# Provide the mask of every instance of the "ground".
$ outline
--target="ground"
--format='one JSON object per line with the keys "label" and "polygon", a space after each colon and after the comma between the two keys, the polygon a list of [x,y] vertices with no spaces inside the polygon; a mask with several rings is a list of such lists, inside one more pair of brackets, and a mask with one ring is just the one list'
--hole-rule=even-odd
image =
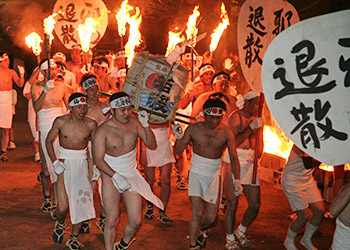
{"label": "ground", "polygon": [[[32,139],[29,127],[26,121],[26,102],[19,91],[19,102],[16,107],[16,114],[14,122],[16,149],[8,152],[9,159],[8,163],[0,163],[0,176],[2,176],[0,183],[0,249],[17,250],[29,249],[48,250],[57,250],[66,248],[64,244],[59,245],[52,242],[52,233],[54,226],[54,221],[50,219],[49,214],[45,214],[40,211],[40,207],[43,200],[40,183],[36,180],[40,169],[40,164],[33,161]],[[186,191],[180,191],[175,186],[175,176],[172,176],[172,191],[167,214],[175,221],[171,226],[164,225],[155,219],[151,221],[144,220],[136,235],[136,241],[131,245],[130,249],[162,250],[166,249],[173,250],[188,249],[189,243],[187,238],[188,232],[188,225],[191,215],[190,203]],[[262,192],[261,208],[258,216],[247,232],[253,241],[253,246],[249,249],[277,249],[284,249],[282,244],[290,221],[287,217],[291,212],[288,202],[282,191],[270,183],[262,182],[261,188]],[[99,249],[104,249],[103,236],[95,225],[97,220],[93,219],[90,234],[79,236],[79,241],[83,243],[86,250]],[[334,221],[330,219],[324,219],[320,228],[323,237],[313,239],[314,244],[320,249],[330,249],[335,226]],[[224,249],[225,237],[222,213],[219,213],[219,221],[217,226],[211,230],[206,249]],[[123,228],[126,222],[125,208],[122,206],[121,218],[117,227],[116,239],[120,240]],[[247,206],[244,197],[241,197],[237,214],[237,223],[241,222],[242,214]],[[101,209],[99,195],[95,194],[95,205],[97,216]],[[299,243],[301,236],[297,236],[296,242],[299,248],[303,249]],[[64,242],[68,239],[69,233],[64,236]],[[159,195],[158,186],[155,191]]]}

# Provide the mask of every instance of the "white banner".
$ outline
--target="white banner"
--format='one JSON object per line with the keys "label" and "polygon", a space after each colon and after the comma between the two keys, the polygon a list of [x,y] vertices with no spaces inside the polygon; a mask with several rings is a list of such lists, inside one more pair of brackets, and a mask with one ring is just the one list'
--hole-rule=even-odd
{"label": "white banner", "polygon": [[81,44],[79,36],[77,29],[80,24],[84,24],[86,18],[91,18],[98,19],[104,13],[100,21],[100,26],[96,26],[96,31],[93,35],[91,41],[90,48],[94,48],[103,36],[106,30],[108,23],[108,18],[107,9],[103,1],[99,0],[58,0],[55,5],[53,12],[56,13],[59,11],[63,12],[63,16],[60,15],[55,18],[56,22],[55,27],[55,33],[58,38],[67,49],[71,49],[74,44]]}
{"label": "white banner", "polygon": [[318,160],[329,165],[338,165],[350,162],[350,44],[350,10],[346,10],[309,19],[298,23],[289,28],[272,41],[265,55],[262,70],[262,82],[267,104],[278,124],[288,137],[301,149]]}
{"label": "white banner", "polygon": [[239,14],[238,23],[238,49],[241,67],[245,78],[251,89],[259,93],[261,92],[261,71],[262,63],[267,46],[277,35],[287,28],[300,20],[297,12],[293,6],[286,1],[282,0],[247,0],[242,6]]}

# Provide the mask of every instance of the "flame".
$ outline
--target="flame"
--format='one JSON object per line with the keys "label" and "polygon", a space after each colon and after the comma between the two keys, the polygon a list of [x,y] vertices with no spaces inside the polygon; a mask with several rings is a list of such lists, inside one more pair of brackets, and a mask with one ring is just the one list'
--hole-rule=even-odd
{"label": "flame", "polygon": [[192,15],[189,16],[187,24],[187,29],[186,31],[187,39],[190,39],[192,44],[194,48],[196,44],[197,32],[198,34],[198,28],[196,27],[197,19],[200,15],[200,14],[199,10],[198,12],[199,6],[195,6],[194,10],[193,11]]}
{"label": "flame", "polygon": [[126,32],[126,24],[128,21],[130,17],[129,11],[133,10],[133,7],[129,5],[128,4],[128,0],[125,0],[121,5],[121,7],[119,11],[115,16],[118,26],[118,32],[120,37],[124,36]]}
{"label": "flame", "polygon": [[225,6],[222,2],[221,9],[221,18],[222,22],[216,27],[211,35],[210,52],[211,52],[215,51],[218,45],[220,39],[224,31],[230,23],[229,20],[227,12],[225,8]]}
{"label": "flame", "polygon": [[32,50],[35,56],[36,56],[40,55],[41,51],[41,48],[40,43],[44,43],[43,42],[41,38],[36,32],[32,32],[27,36],[25,38],[25,42],[29,48],[32,48]]}
{"label": "flame", "polygon": [[[167,57],[169,53],[174,49],[177,44],[184,41],[185,39],[185,37],[180,35],[183,32],[174,32],[170,31],[168,32],[169,36],[169,39],[167,48],[165,57],[166,55]],[[178,30],[177,26],[175,29],[176,30]]]}
{"label": "flame", "polygon": [[[325,171],[332,172],[334,171],[334,167],[331,165],[326,165],[322,163],[319,167],[321,169]],[[345,163],[345,167],[344,170],[346,171],[350,171],[350,164],[348,163],[346,165]]]}
{"label": "flame", "polygon": [[278,134],[276,131],[276,129],[269,126],[264,126],[263,136],[264,142],[264,152],[272,154],[288,159],[291,150],[294,143],[286,137],[284,133]]}
{"label": "flame", "polygon": [[100,22],[105,12],[107,12],[107,10],[105,9],[103,9],[100,17],[96,19],[92,18],[86,18],[85,23],[83,24],[79,24],[78,28],[77,29],[79,35],[82,48],[82,50],[86,53],[88,52],[90,48],[90,44],[93,33],[96,32],[96,27],[99,26],[100,26]]}
{"label": "flame", "polygon": [[52,33],[54,29],[55,25],[56,22],[54,18],[59,14],[63,14],[62,13],[61,11],[58,11],[58,13],[54,13],[48,17],[44,19],[43,24],[44,22],[44,33],[48,35],[49,37],[49,45],[51,45],[54,38],[53,34]]}
{"label": "flame", "polygon": [[128,20],[128,22],[130,26],[129,34],[129,38],[127,43],[125,46],[125,54],[127,58],[127,64],[130,66],[132,62],[135,53],[134,51],[135,47],[136,47],[141,44],[142,40],[141,38],[141,34],[139,30],[139,27],[141,23],[142,19],[142,15],[140,15],[140,11],[138,7],[135,8],[136,11],[135,15],[131,16]]}

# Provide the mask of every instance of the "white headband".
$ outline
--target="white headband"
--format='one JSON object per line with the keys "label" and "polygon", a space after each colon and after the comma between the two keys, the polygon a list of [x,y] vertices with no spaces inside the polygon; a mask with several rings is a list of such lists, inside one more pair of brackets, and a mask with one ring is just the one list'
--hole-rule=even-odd
{"label": "white headband", "polygon": [[253,91],[249,91],[243,98],[243,96],[239,94],[238,96],[237,94],[237,99],[236,104],[237,108],[242,109],[244,107],[245,101],[246,100],[255,99],[253,98],[259,97],[259,94],[257,92]]}
{"label": "white headband", "polygon": [[96,61],[94,64],[95,65],[93,66],[98,65],[102,67],[108,68],[108,63],[104,62],[105,61],[99,62]]}
{"label": "white headband", "polygon": [[110,108],[112,109],[125,107],[131,105],[129,96],[124,96],[117,98],[110,102]]}
{"label": "white headband", "polygon": [[219,74],[221,75],[217,75],[213,80],[213,84],[218,83],[216,82],[223,81],[224,80],[229,81],[229,80],[228,76],[224,74]]}
{"label": "white headband", "polygon": [[211,65],[206,65],[202,67],[201,67],[199,71],[200,76],[202,76],[205,72],[210,71],[214,73],[215,73],[214,67]]}
{"label": "white headband", "polygon": [[126,76],[126,69],[124,68],[120,69],[119,69],[117,74],[117,78],[119,78],[123,76]]}
{"label": "white headband", "polygon": [[86,97],[80,96],[75,98],[70,102],[69,101],[69,106],[72,107],[79,105],[86,105],[87,103]]}
{"label": "white headband", "polygon": [[89,88],[94,85],[97,85],[96,79],[94,77],[90,77],[92,78],[89,78],[82,83],[82,86],[85,91]]}
{"label": "white headband", "polygon": [[[182,55],[182,60],[191,60],[191,53],[187,53],[185,54]],[[193,60],[196,60],[196,57],[193,53]]]}
{"label": "white headband", "polygon": [[4,53],[0,58],[0,62],[4,60],[4,59],[8,59],[9,58],[7,54],[8,53]]}
{"label": "white headband", "polygon": [[66,56],[61,52],[57,52],[57,53],[53,55],[54,60],[56,58],[61,58],[65,63],[66,61]]}
{"label": "white headband", "polygon": [[116,58],[126,57],[125,54],[125,50],[121,50],[117,52],[116,53]]}
{"label": "white headband", "polygon": [[[41,64],[40,69],[41,70],[47,70],[48,68],[48,60],[45,61],[45,62]],[[50,68],[57,68],[57,66],[54,60],[52,59],[50,59]]]}
{"label": "white headband", "polygon": [[259,95],[257,92],[251,90],[251,91],[248,92],[244,97],[245,100],[249,100],[260,96]]}
{"label": "white headband", "polygon": [[204,109],[204,113],[208,115],[217,116],[222,116],[224,114],[225,110],[223,108],[217,107],[208,107]]}

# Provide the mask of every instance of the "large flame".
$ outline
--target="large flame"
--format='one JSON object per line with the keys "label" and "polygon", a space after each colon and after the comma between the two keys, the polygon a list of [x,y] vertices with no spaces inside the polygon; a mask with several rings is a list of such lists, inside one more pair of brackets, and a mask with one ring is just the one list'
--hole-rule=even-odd
{"label": "large flame", "polygon": [[191,43],[194,48],[196,44],[197,32],[198,34],[198,29],[196,26],[198,17],[200,16],[199,7],[200,6],[195,6],[195,7],[192,14],[189,16],[187,24],[187,29],[186,31],[187,39],[191,40]]}
{"label": "large flame", "polygon": [[134,51],[135,47],[136,47],[141,44],[142,40],[141,38],[141,34],[139,30],[139,27],[141,23],[142,19],[142,15],[140,15],[140,11],[138,7],[135,8],[136,11],[135,15],[131,16],[128,20],[128,22],[130,26],[129,34],[129,38],[127,43],[125,46],[125,52],[127,59],[127,63],[130,67],[135,53]]}
{"label": "large flame", "polygon": [[62,13],[60,10],[58,13],[54,13],[48,17],[44,19],[43,24],[44,22],[44,33],[48,35],[49,37],[49,45],[51,45],[54,38],[53,33],[52,35],[56,22],[54,18],[59,14],[63,14]]}
{"label": "large flame", "polygon": [[221,9],[221,18],[222,22],[216,27],[211,35],[210,52],[211,52],[215,51],[218,45],[220,39],[224,31],[230,23],[229,20],[227,12],[225,8],[225,6],[222,2]]}
{"label": "large flame", "polygon": [[[184,41],[185,39],[185,37],[180,35],[183,32],[175,32],[169,31],[169,39],[167,48],[165,57],[166,55],[167,57],[169,53],[174,49],[176,45]],[[175,29],[176,30],[178,30],[177,26]]]}
{"label": "large flame", "polygon": [[36,32],[32,32],[27,36],[25,37],[25,41],[26,45],[30,48],[32,48],[32,50],[35,56],[39,56],[41,52],[41,48],[40,43],[44,43],[43,42],[40,36]]}
{"label": "large flame", "polygon": [[125,0],[121,5],[120,9],[116,15],[115,16],[118,26],[118,32],[120,37],[124,36],[126,32],[126,24],[128,21],[130,17],[129,11],[133,10],[133,7],[129,5],[128,4],[128,0]]}
{"label": "large flame", "polygon": [[294,143],[281,132],[280,134],[277,133],[275,129],[269,126],[264,126],[263,136],[264,144],[264,152],[272,154],[288,159],[291,150]]}
{"label": "large flame", "polygon": [[92,37],[92,36],[96,31],[96,27],[99,26],[100,26],[100,22],[105,12],[107,12],[107,10],[105,9],[103,9],[100,17],[96,19],[94,18],[86,18],[85,23],[83,24],[79,24],[78,28],[77,29],[80,39],[81,47],[82,45],[82,50],[86,53],[88,52],[90,48],[90,44]]}

